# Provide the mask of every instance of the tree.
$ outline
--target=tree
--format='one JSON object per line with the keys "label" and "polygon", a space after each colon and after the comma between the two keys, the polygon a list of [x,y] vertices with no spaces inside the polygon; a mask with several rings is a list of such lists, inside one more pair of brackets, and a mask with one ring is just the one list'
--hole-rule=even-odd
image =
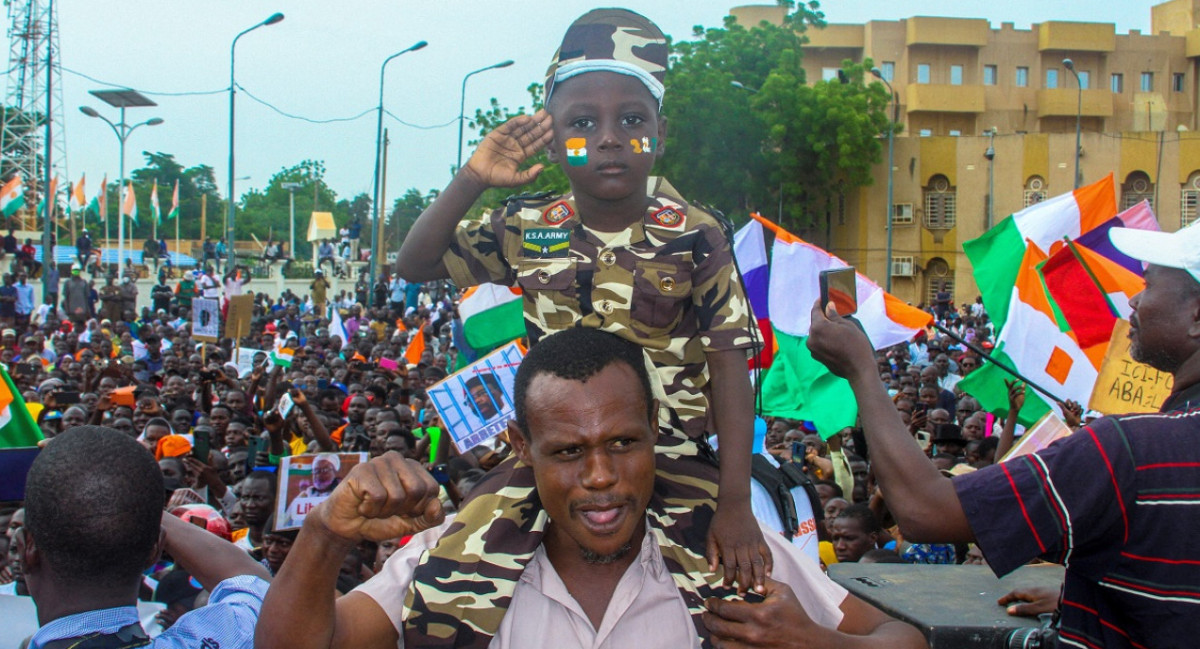
{"label": "tree", "polygon": [[828,225],[829,215],[850,190],[872,184],[871,167],[881,159],[880,135],[891,126],[885,111],[890,98],[883,84],[863,83],[873,64],[869,58],[860,63],[845,61],[838,78],[805,86],[802,74],[798,75],[799,57],[793,50],[781,53],[781,60],[750,103],[768,129],[763,155],[774,170],[772,182],[782,182],[785,223],[794,228]]}
{"label": "tree", "polygon": [[[170,211],[175,183],[179,181],[180,205],[179,227],[181,239],[201,239],[206,235],[221,236],[225,203],[218,191],[214,170],[207,164],[186,168],[169,153],[143,151],[147,166],[131,171],[128,179],[133,183],[138,204],[138,222],[128,225],[127,236],[131,238],[146,238],[153,235],[150,206],[150,192],[156,180],[158,185],[159,200],[164,220]],[[111,180],[108,187],[108,203],[109,217],[114,219],[120,208],[117,181]],[[173,238],[175,225],[174,220],[165,220],[158,225],[159,235]],[[95,235],[103,232],[103,221],[93,221],[87,226]],[[202,210],[206,211],[207,233],[200,232]],[[110,235],[116,235],[115,222],[110,224]],[[95,218],[90,212],[88,218]]]}
{"label": "tree", "polygon": [[[333,213],[335,222],[339,226],[349,223],[351,203],[358,203],[360,210],[370,213],[370,199],[364,194],[351,201],[338,201],[337,194],[324,182],[325,168],[323,161],[305,160],[295,165],[282,169],[272,176],[266,187],[260,190],[253,190],[243,195],[238,215],[237,237],[248,240],[253,235],[265,243],[267,238],[286,241],[289,235],[290,203],[289,191],[283,187],[284,183],[297,183],[302,186],[295,190],[295,206],[297,237],[297,251],[290,251],[298,258],[311,258],[310,246],[306,245],[306,235],[312,211],[328,211]],[[365,208],[361,207],[360,197],[366,201]]]}
{"label": "tree", "polygon": [[400,197],[395,200],[388,220],[389,236],[394,237],[397,249],[404,240],[412,226],[423,211],[436,199],[438,192],[434,190],[424,193],[416,188],[410,188]]}

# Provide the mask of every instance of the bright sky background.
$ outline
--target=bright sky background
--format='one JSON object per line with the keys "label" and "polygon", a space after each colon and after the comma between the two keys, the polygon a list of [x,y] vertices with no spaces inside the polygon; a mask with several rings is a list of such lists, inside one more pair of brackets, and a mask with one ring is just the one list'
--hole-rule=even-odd
{"label": "bright sky background", "polygon": [[[456,157],[458,107],[464,74],[511,57],[517,64],[473,76],[467,89],[467,115],[494,96],[505,106],[528,105],[527,84],[540,80],[569,22],[598,4],[581,0],[498,1],[494,0],[337,0],[206,0],[202,2],[58,0],[68,171],[73,181],[86,171],[88,196],[95,194],[101,176],[118,177],[118,142],[106,124],[79,113],[78,106],[89,104],[116,122],[117,112],[86,93],[104,87],[66,69],[146,92],[211,91],[228,87],[229,45],[235,34],[279,10],[286,14],[285,20],[242,37],[237,50],[237,79],[249,92],[287,112],[319,120],[371,112],[347,123],[312,124],[284,117],[238,93],[236,169],[238,194],[264,186],[275,172],[307,158],[326,161],[328,183],[342,197],[371,192],[379,67],[384,58],[423,39],[429,47],[400,57],[388,65],[384,106],[411,124],[448,126],[424,130],[403,126],[385,115],[391,142],[387,187],[388,204],[408,187],[442,188]],[[830,23],[852,23],[927,15],[988,18],[996,29],[1001,22],[1015,22],[1018,29],[1046,20],[1114,22],[1120,34],[1132,29],[1149,30],[1151,0],[1125,0],[1103,3],[1080,0],[959,0],[954,3],[925,0],[827,0],[822,5]],[[143,166],[142,150],[172,152],[183,165],[210,164],[224,193],[228,171],[228,93],[196,96],[151,96],[160,106],[128,110],[129,123],[162,116],[164,125],[139,129],[128,141],[127,169]],[[733,4],[727,0],[627,0],[623,5],[647,15],[676,39],[687,39],[694,25],[718,26]]]}

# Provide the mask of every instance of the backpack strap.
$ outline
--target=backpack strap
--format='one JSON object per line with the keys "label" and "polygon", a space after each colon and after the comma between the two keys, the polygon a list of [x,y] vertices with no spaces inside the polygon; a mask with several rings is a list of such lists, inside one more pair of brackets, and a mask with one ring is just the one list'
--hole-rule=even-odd
{"label": "backpack strap", "polygon": [[799,526],[799,522],[794,503],[785,478],[785,473],[772,464],[770,460],[760,454],[756,453],[752,455],[752,478],[759,482],[767,491],[775,505],[783,525],[783,535],[790,540]]}

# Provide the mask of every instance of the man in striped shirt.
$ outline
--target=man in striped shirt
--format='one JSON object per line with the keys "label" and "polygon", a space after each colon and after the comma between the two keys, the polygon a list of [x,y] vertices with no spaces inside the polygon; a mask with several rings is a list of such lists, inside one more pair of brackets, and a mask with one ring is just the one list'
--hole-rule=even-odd
{"label": "man in striped shirt", "polygon": [[1003,575],[1038,557],[1067,567],[1059,608],[1059,647],[1194,647],[1200,637],[1200,547],[1195,540],[1200,524],[1200,330],[1200,225],[1169,234],[1114,228],[1111,241],[1124,253],[1147,264],[1145,290],[1131,300],[1131,353],[1135,359],[1174,376],[1173,391],[1159,412],[1102,418],[1042,451],[947,481],[915,446],[879,382],[870,345],[855,325],[815,308],[809,344],[814,356],[851,382],[859,405],[875,471],[905,538],[918,542],[977,542],[996,574]]}

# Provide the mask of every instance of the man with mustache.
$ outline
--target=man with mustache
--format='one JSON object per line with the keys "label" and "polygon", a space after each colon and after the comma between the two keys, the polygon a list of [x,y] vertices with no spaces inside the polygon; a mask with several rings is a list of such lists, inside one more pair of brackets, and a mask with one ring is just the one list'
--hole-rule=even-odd
{"label": "man with mustache", "polygon": [[[765,598],[753,601],[709,578],[704,556],[688,556],[661,540],[661,524],[647,507],[655,496],[656,407],[640,349],[634,344],[595,329],[575,328],[547,336],[530,350],[515,379],[516,418],[508,431],[516,455],[532,469],[536,489],[528,505],[550,519],[543,534],[531,533],[537,546],[511,598],[490,597],[501,622],[493,638],[448,618],[424,621],[459,627],[455,646],[596,647],[694,647],[700,638],[706,646],[862,646],[925,647],[920,633],[860,601],[825,577],[811,560],[777,534],[763,533],[776,560]],[[430,559],[425,551],[456,524],[443,518],[436,482],[420,465],[393,452],[354,468],[330,498],[311,513],[270,591],[256,632],[256,646],[297,648],[423,646],[406,598],[415,567]],[[416,534],[384,564],[382,573],[337,601],[333,591],[344,555],[362,539],[381,540]],[[449,579],[461,573],[447,561],[435,567]],[[479,581],[472,591],[487,597],[489,582]]]}

